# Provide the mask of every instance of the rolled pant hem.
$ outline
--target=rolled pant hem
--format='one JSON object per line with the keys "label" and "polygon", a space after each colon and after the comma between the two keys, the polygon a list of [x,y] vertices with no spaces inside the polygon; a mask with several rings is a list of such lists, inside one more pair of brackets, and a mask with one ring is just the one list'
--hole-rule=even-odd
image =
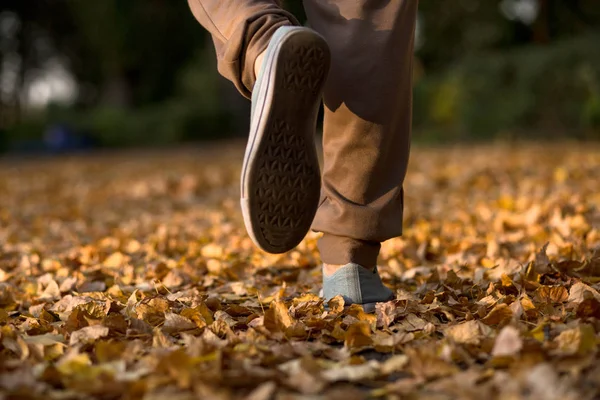
{"label": "rolled pant hem", "polygon": [[338,236],[330,234],[324,234],[319,240],[318,244],[323,263],[337,265],[344,265],[350,263],[355,263],[365,267],[375,267],[377,264],[377,260],[381,246],[380,242],[366,241],[345,237]]}

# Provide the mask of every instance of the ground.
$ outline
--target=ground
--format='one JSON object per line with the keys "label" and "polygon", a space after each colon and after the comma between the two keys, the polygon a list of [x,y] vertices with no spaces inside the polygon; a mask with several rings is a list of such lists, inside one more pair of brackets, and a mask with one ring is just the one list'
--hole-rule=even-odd
{"label": "ground", "polygon": [[157,152],[128,152],[26,160],[0,159],[0,398],[77,399],[81,398],[170,399],[317,399],[391,398],[422,399],[592,399],[600,394],[599,332],[600,320],[600,146],[574,143],[458,146],[432,148],[414,147],[406,185],[405,234],[384,244],[379,262],[383,280],[397,291],[398,300],[380,305],[373,316],[336,298],[330,302],[328,312],[318,294],[321,276],[315,232],[289,254],[274,256],[259,252],[247,237],[239,211],[238,188],[242,143]]}

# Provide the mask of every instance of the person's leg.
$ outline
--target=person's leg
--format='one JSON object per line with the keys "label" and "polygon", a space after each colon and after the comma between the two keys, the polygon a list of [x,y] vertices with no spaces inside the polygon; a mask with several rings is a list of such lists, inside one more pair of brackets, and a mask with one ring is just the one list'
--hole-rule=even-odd
{"label": "person's leg", "polygon": [[418,0],[303,0],[310,26],[326,38],[332,53],[331,72],[324,91],[325,114],[324,129],[324,165],[322,198],[313,226],[313,230],[325,233],[319,243],[325,274],[330,274],[346,263],[355,263],[370,269],[375,267],[381,242],[400,235],[402,231],[403,197],[402,187],[408,162],[412,107],[412,67],[414,35]]}
{"label": "person's leg", "polygon": [[281,26],[300,25],[294,16],[281,8],[280,1],[274,0],[187,0],[195,18],[212,36],[216,51],[218,63],[218,69],[221,75],[233,82],[242,95],[249,99],[256,79],[255,68],[255,63],[258,57],[265,51],[274,32]]}
{"label": "person's leg", "polygon": [[319,106],[321,102],[323,86],[329,70],[330,58],[329,49],[323,37],[310,29],[294,26],[298,22],[273,0],[188,0],[196,18],[212,33],[216,48],[220,73],[234,82],[242,94],[250,97],[252,102],[250,131],[241,174],[241,208],[248,234],[259,248],[271,253],[281,253],[291,250],[304,238],[311,225],[319,203],[321,179],[314,137]]}

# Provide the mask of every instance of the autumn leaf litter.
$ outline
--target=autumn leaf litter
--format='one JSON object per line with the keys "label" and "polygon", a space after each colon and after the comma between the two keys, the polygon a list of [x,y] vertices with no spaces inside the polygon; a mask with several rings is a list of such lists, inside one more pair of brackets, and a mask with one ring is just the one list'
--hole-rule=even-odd
{"label": "autumn leaf litter", "polygon": [[204,150],[67,157],[33,161],[0,160],[0,392],[4,398],[74,399],[78,398],[175,399],[409,398],[592,399],[600,394],[600,365],[598,357],[600,322],[600,149],[595,145],[501,145],[414,149],[406,185],[405,236],[383,244],[379,265],[384,281],[397,291],[397,300],[378,305],[375,314],[366,314],[359,306],[346,306],[341,297],[332,299],[327,310],[318,295],[321,276],[314,232],[296,250],[284,255],[268,255],[256,250],[245,233],[237,202],[241,146],[234,144]]}

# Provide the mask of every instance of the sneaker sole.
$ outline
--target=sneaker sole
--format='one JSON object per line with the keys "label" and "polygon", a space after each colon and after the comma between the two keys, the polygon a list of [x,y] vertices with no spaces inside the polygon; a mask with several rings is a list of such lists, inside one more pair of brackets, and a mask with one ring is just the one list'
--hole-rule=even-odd
{"label": "sneaker sole", "polygon": [[284,31],[280,37],[274,36],[272,40],[277,40],[265,56],[263,78],[253,94],[254,106],[250,134],[243,165],[241,181],[241,206],[247,231],[254,243],[264,251],[277,254],[289,251],[301,242],[310,228],[316,212],[320,196],[321,176],[314,139],[317,116],[323,88],[330,64],[330,52],[325,40],[311,29],[295,27]]}

